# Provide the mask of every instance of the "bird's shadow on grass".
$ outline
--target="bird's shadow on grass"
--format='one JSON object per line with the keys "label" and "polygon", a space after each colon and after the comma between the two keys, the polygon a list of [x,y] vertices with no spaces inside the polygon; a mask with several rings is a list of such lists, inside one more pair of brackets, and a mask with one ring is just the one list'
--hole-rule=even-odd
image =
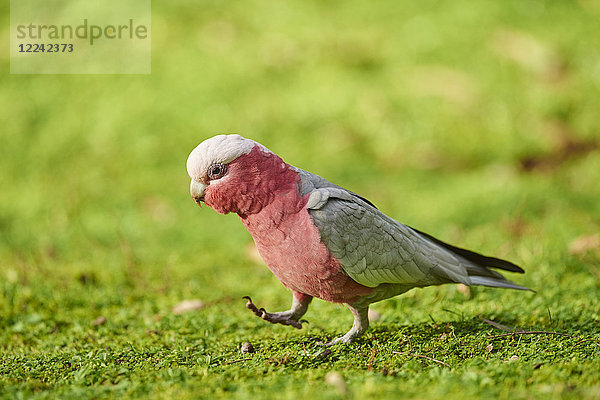
{"label": "bird's shadow on grass", "polygon": [[[536,334],[551,334],[575,338],[590,337],[597,334],[597,321],[557,320],[538,321],[531,325],[525,325],[511,314],[496,314],[494,318],[489,319],[483,316],[478,316],[465,320],[445,320],[406,325],[399,325],[391,323],[372,324],[368,331],[365,335],[354,340],[351,344],[334,346],[330,349],[351,349],[359,347],[387,346],[394,345],[399,347],[436,342],[447,337],[466,337],[471,336],[480,340],[492,338],[499,335],[512,334],[518,335],[523,333]],[[326,342],[337,336],[324,331],[323,334],[311,338],[310,343]]]}
{"label": "bird's shadow on grass", "polygon": [[[476,317],[469,320],[459,321],[454,320],[430,322],[416,324],[400,325],[389,323],[372,324],[366,334],[354,340],[351,345],[372,345],[378,342],[401,342],[414,337],[424,341],[435,339],[441,335],[452,333],[455,335],[462,335],[477,334],[484,331],[489,331],[492,327],[479,318]],[[331,340],[337,336],[324,331],[322,335],[317,335],[311,339],[315,342]],[[514,323],[514,320],[501,320],[506,324]]]}

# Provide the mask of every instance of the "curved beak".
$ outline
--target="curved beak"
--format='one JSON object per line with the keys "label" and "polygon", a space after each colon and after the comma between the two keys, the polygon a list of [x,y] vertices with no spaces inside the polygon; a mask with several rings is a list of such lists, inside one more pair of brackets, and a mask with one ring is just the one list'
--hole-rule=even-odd
{"label": "curved beak", "polygon": [[199,205],[204,201],[204,196],[207,185],[205,185],[196,181],[192,179],[190,185],[190,193],[195,202]]}

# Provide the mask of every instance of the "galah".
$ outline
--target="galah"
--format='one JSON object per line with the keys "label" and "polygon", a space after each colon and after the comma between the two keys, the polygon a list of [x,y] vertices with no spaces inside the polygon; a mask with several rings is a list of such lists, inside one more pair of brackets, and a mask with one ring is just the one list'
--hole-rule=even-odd
{"label": "galah", "polygon": [[313,297],[332,302],[346,304],[354,316],[353,326],[347,333],[328,344],[349,343],[366,331],[369,325],[368,310],[370,304],[401,294],[413,288],[450,283],[528,290],[506,279],[491,268],[523,273],[523,269],[508,261],[486,256],[447,244],[429,235],[398,222],[379,211],[370,201],[319,176],[286,163],[278,156],[259,143],[235,134],[214,136],[202,142],[192,151],[187,160],[187,170],[191,180],[190,193],[198,205],[205,204],[220,214],[237,213],[252,237],[261,256],[271,271],[293,294],[292,306],[289,311],[270,313],[256,307],[248,296],[247,307],[266,321],[301,328],[304,316]]}

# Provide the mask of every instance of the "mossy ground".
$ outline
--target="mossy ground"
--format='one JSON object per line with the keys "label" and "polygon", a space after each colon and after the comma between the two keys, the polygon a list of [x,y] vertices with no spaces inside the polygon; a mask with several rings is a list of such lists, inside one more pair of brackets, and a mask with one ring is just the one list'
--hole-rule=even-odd
{"label": "mossy ground", "polygon": [[[356,2],[153,2],[151,76],[1,75],[0,132],[0,398],[341,398],[600,398],[600,238],[600,127],[600,8],[594,1],[490,1]],[[537,293],[477,288],[465,293],[454,286],[420,289],[372,306],[381,316],[361,340],[324,351],[315,342],[343,334],[351,325],[351,314],[341,306],[313,301],[304,330],[266,324],[244,308],[243,295],[251,295],[255,303],[274,311],[287,308],[292,297],[254,256],[250,237],[235,216],[221,216],[206,208],[199,209],[189,197],[185,161],[193,146],[219,132],[238,132],[261,142],[288,161],[365,196],[388,215],[453,244],[513,260],[527,272],[509,277]],[[185,299],[202,299],[204,309],[175,315],[171,308]],[[494,337],[504,332],[481,318],[522,330],[556,332]],[[256,353],[240,353],[243,342],[252,342]],[[0,8],[8,22],[8,3]],[[0,60],[6,72],[9,60]]]}

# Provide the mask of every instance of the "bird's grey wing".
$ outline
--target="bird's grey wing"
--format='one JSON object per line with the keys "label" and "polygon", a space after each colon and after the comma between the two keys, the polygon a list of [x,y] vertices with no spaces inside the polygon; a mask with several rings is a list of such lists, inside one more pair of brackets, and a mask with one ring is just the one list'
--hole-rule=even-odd
{"label": "bird's grey wing", "polygon": [[[348,190],[336,185],[317,175],[301,169],[297,168],[296,169],[300,176],[299,190],[301,195],[303,196],[307,194],[313,194],[316,196],[311,200],[313,205],[319,203],[321,206],[327,199],[329,190],[319,191],[315,189],[341,189],[334,192],[348,201],[354,198],[359,199],[376,209],[376,206],[368,200],[361,196]],[[321,193],[324,197],[321,201],[320,197]],[[314,208],[309,205],[309,209]]]}
{"label": "bird's grey wing", "polygon": [[[490,260],[503,261],[451,246],[400,223],[380,212],[369,202],[353,193],[332,184],[328,186],[314,177],[315,183],[310,193],[307,205],[309,213],[320,232],[322,241],[340,262],[345,272],[357,282],[372,288],[383,283],[394,283],[418,286],[425,286],[451,282],[523,289],[523,288],[508,281],[500,274],[468,258],[469,254]],[[493,267],[508,269],[498,265],[487,265]]]}

